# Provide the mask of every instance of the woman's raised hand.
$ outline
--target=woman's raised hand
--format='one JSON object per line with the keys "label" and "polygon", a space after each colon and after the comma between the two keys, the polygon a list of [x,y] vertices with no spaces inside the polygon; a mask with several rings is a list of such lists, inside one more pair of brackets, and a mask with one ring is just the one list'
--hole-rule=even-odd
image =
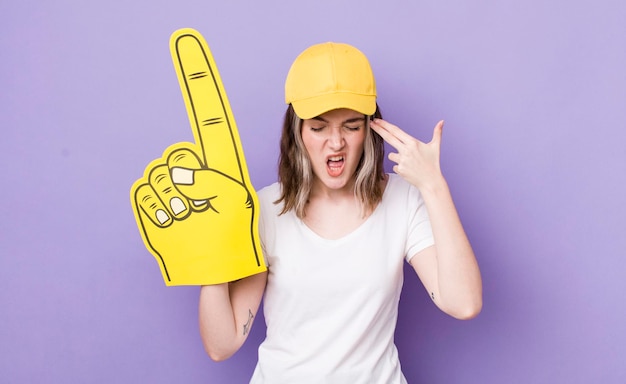
{"label": "woman's raised hand", "polygon": [[376,132],[398,152],[389,153],[388,158],[395,163],[392,170],[419,189],[426,188],[430,188],[443,179],[440,166],[440,153],[442,132],[444,121],[439,121],[434,128],[433,135],[430,142],[425,143],[411,136],[398,127],[382,119],[374,119],[369,126]]}

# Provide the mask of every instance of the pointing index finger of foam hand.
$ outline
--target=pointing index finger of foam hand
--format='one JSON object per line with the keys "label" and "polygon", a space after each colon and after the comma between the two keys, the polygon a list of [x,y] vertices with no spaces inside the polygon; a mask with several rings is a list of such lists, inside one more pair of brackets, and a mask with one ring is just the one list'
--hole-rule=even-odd
{"label": "pointing index finger of foam hand", "polygon": [[195,30],[186,28],[178,30],[171,35],[170,42],[170,49],[173,61],[177,74],[195,140],[202,150],[201,155],[206,166],[223,173],[244,184],[245,161],[239,157],[243,154],[236,125],[217,67],[210,51],[203,37]]}

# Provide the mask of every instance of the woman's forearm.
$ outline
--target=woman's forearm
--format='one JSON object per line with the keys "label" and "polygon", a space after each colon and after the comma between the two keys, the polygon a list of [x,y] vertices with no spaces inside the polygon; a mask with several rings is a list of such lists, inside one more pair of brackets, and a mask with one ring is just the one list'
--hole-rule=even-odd
{"label": "woman's forearm", "polygon": [[233,355],[243,344],[249,335],[251,327],[259,307],[268,274],[266,272],[248,277],[235,282],[216,285],[201,286],[199,305],[199,322],[200,332],[204,347],[208,355],[215,361],[222,361]]}
{"label": "woman's forearm", "polygon": [[447,183],[443,176],[427,187],[422,187],[420,191],[424,199],[426,207],[429,213],[435,243],[437,267],[437,285],[440,297],[440,305],[443,310],[458,318],[471,318],[477,315],[482,307],[482,282],[479,267],[470,243],[464,230],[456,209]]}

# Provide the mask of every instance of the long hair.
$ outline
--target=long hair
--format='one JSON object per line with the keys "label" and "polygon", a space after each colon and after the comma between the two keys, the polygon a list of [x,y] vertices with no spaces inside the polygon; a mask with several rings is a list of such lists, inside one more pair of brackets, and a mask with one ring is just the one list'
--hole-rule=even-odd
{"label": "long hair", "polygon": [[[280,215],[293,210],[300,219],[304,218],[306,205],[309,197],[313,181],[313,171],[301,134],[302,120],[295,114],[293,107],[289,105],[285,114],[280,143],[280,152],[278,168],[278,177],[281,188],[281,195],[274,203],[284,203]],[[355,172],[354,193],[361,205],[361,210],[363,215],[373,210],[382,199],[383,189],[380,182],[385,177],[383,165],[384,155],[384,140],[369,127],[369,116],[366,116],[364,150]],[[382,118],[378,105],[373,117]]]}

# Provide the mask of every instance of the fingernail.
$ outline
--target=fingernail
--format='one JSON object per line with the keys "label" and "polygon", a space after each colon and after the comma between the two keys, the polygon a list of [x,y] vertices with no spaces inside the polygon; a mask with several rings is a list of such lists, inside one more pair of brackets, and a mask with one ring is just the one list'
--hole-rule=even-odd
{"label": "fingernail", "polygon": [[187,208],[184,203],[180,198],[176,197],[175,197],[170,200],[170,206],[172,210],[172,212],[176,215],[180,214],[180,213],[185,211]]}
{"label": "fingernail", "polygon": [[186,168],[175,167],[171,169],[172,181],[177,184],[191,185],[195,182],[193,177],[194,171]]}
{"label": "fingernail", "polygon": [[157,210],[156,213],[156,217],[160,224],[162,224],[166,223],[169,219],[169,217],[165,211],[161,210]]}

